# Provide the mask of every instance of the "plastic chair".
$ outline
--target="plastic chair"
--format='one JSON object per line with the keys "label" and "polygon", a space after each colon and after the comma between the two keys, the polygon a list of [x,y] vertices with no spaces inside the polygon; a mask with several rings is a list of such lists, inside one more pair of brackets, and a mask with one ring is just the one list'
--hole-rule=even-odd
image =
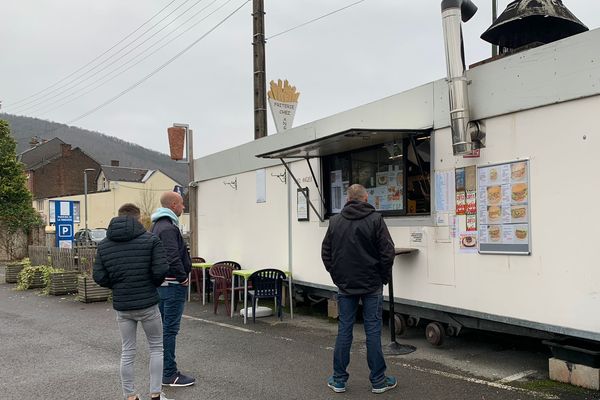
{"label": "plastic chair", "polygon": [[[203,275],[201,270],[197,268],[192,268],[191,273],[191,283],[195,284],[197,294],[201,296],[202,294],[202,283]],[[191,257],[192,263],[204,263],[206,262],[204,258],[200,257]]]}
{"label": "plastic chair", "polygon": [[256,316],[256,307],[258,299],[267,299],[274,298],[278,317],[282,321],[283,310],[282,303],[282,285],[286,277],[285,273],[283,271],[276,269],[262,269],[253,273],[248,279],[252,284],[252,289],[247,292],[252,298],[252,311],[253,321],[255,324]]}
{"label": "plastic chair", "polygon": [[[232,267],[232,269],[236,270],[240,270],[241,269],[241,265],[237,262],[233,261],[227,261],[229,260],[225,261],[219,261],[218,264],[228,265]],[[238,301],[242,300],[241,299],[241,293],[239,293],[238,297]],[[240,286],[238,281],[235,286],[237,287]],[[211,286],[212,284],[212,279],[211,281]]]}
{"label": "plastic chair", "polygon": [[[237,307],[237,300],[232,293],[232,277],[233,279],[232,270],[241,268],[238,263],[232,262],[220,262],[214,264],[209,270],[209,275],[213,281],[214,314],[217,314],[219,296],[223,295],[226,308],[228,313],[231,309],[230,304],[230,295],[233,299],[234,303],[234,312]],[[234,287],[235,292],[243,291],[244,287]],[[232,265],[231,263],[237,264],[237,268],[236,265]]]}

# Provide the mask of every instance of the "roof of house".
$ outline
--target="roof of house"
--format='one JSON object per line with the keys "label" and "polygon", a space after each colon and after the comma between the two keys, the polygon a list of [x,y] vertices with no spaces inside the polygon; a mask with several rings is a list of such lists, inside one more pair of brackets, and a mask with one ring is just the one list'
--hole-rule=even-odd
{"label": "roof of house", "polygon": [[145,182],[154,171],[146,169],[123,167],[112,166],[106,165],[102,165],[102,171],[104,172],[105,178],[109,181],[134,182]]}
{"label": "roof of house", "polygon": [[26,169],[30,169],[34,166],[54,158],[62,153],[61,145],[66,143],[57,137],[56,137],[46,142],[42,143],[19,154],[18,159],[25,165]]}

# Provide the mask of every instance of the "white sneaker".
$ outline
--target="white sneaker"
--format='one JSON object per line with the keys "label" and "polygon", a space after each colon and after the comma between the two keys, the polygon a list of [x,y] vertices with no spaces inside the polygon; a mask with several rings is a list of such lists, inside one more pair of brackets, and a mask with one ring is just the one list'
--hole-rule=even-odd
{"label": "white sneaker", "polygon": [[167,398],[165,394],[161,392],[160,395],[160,396],[159,400],[174,400],[172,399]]}

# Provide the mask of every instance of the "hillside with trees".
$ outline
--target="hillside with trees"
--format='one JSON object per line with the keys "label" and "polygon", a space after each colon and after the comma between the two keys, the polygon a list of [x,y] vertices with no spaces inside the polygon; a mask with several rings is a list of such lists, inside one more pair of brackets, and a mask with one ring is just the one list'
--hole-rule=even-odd
{"label": "hillside with trees", "polygon": [[29,142],[33,136],[48,140],[57,137],[74,147],[78,147],[101,164],[110,165],[111,160],[119,160],[120,166],[153,169],[159,169],[177,181],[185,185],[188,181],[187,164],[175,163],[169,156],[117,138],[100,133],[49,121],[28,117],[0,113],[0,118],[9,122],[12,135],[17,143],[17,154],[29,149]]}

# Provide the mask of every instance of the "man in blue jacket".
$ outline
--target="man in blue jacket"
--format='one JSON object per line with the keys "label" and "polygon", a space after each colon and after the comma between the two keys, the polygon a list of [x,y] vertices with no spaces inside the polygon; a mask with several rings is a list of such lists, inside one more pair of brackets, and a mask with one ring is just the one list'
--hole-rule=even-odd
{"label": "man in blue jacket", "polygon": [[348,200],[340,214],[330,217],[329,226],[322,244],[322,260],[334,283],[338,288],[338,303],[339,315],[338,334],[335,345],[333,364],[334,374],[328,379],[328,387],[337,393],[345,392],[349,376],[347,369],[350,359],[350,350],[353,337],[352,332],[359,301],[362,302],[367,351],[367,360],[370,371],[370,379],[373,393],[382,393],[395,387],[397,383],[394,377],[385,375],[386,367],[381,346],[383,291],[383,285],[388,283],[395,255],[394,244],[382,217],[368,201],[368,194],[362,185],[354,184],[348,188]]}
{"label": "man in blue jacket", "polygon": [[161,206],[151,217],[153,224],[151,231],[159,237],[165,249],[169,268],[165,281],[159,289],[160,301],[159,306],[162,317],[163,327],[164,356],[163,385],[174,386],[189,386],[195,384],[195,378],[184,375],[179,371],[175,360],[176,338],[179,331],[181,318],[184,309],[189,282],[189,274],[191,270],[191,259],[180,231],[178,218],[184,210],[183,198],[177,192],[164,192],[160,198]]}
{"label": "man in blue jacket", "polygon": [[164,249],[159,239],[147,231],[139,221],[140,209],[135,205],[128,203],[120,207],[117,217],[113,218],[109,225],[106,238],[99,244],[93,270],[93,278],[101,286],[111,288],[113,296],[113,307],[116,311],[118,324],[122,340],[121,365],[120,369],[123,393],[127,400],[139,400],[134,387],[134,363],[136,352],[136,333],[138,321],[142,326],[147,338],[150,356],[150,387],[151,399],[168,400],[161,392],[161,386],[163,366],[163,334],[160,314],[158,306],[159,300],[157,289],[163,282],[168,270]]}

